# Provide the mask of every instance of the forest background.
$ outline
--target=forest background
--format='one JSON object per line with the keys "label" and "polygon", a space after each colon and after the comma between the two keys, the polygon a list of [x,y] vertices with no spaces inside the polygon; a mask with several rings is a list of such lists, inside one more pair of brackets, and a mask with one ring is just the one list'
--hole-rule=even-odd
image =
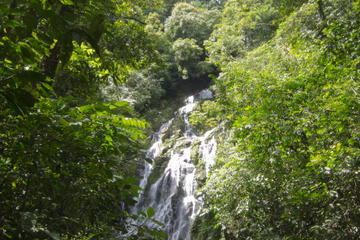
{"label": "forest background", "polygon": [[356,0],[267,0],[189,1],[127,0],[123,1],[57,0],[10,0],[0,2],[0,215],[0,239],[109,239],[113,237],[134,239],[167,238],[161,231],[140,226],[132,233],[128,226],[129,218],[142,218],[150,221],[154,214],[152,210],[133,217],[127,210],[138,193],[135,174],[137,164],[148,141],[145,137],[169,119],[184,97],[209,86],[216,94],[215,101],[206,101],[191,117],[192,124],[204,128],[224,123],[226,136],[220,144],[214,169],[202,190],[205,197],[204,213],[194,223],[192,239],[358,239],[360,220],[359,171],[360,135],[359,122],[360,2]]}

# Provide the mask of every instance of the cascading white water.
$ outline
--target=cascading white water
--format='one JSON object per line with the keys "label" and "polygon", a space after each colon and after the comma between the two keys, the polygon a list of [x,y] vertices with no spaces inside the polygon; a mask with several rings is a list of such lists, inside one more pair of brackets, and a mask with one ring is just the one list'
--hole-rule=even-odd
{"label": "cascading white water", "polygon": [[214,132],[215,128],[207,132],[201,137],[200,136],[201,141],[200,150],[202,154],[202,159],[205,164],[206,176],[208,176],[210,167],[215,164],[215,159],[217,147],[217,145],[214,135],[209,141],[208,139],[210,135]]}
{"label": "cascading white water", "polygon": [[[155,157],[157,157],[160,151],[160,149],[162,141],[160,136],[163,132],[167,130],[167,129],[171,124],[173,120],[174,119],[171,119],[160,127],[159,131],[153,134],[152,142],[152,146],[148,149],[146,154],[146,158],[152,160],[150,161],[154,161]],[[144,160],[144,174],[142,179],[139,184],[140,189],[145,189],[146,185],[147,185],[148,179],[152,171],[152,165],[148,161]],[[143,192],[140,192],[140,196],[139,194],[138,200],[142,198]],[[142,202],[138,201],[138,204]],[[138,207],[136,205],[135,209]]]}
{"label": "cascading white water", "polygon": [[[190,235],[191,223],[199,212],[201,207],[201,201],[194,196],[197,187],[196,176],[196,168],[191,159],[191,147],[194,142],[200,142],[200,146],[199,151],[202,156],[202,160],[205,164],[207,176],[210,167],[214,162],[216,150],[216,142],[214,137],[208,138],[213,133],[214,129],[207,132],[202,136],[197,136],[193,128],[189,123],[189,115],[194,109],[196,105],[196,100],[207,99],[212,97],[211,91],[205,90],[196,95],[197,97],[191,96],[187,98],[183,107],[178,110],[178,114],[183,118],[184,126],[183,136],[177,139],[175,144],[170,151],[170,158],[163,173],[154,184],[152,184],[144,194],[140,194],[137,205],[135,206],[136,210],[144,211],[148,207],[152,207],[155,211],[155,219],[160,222],[164,223],[165,227],[164,229],[169,235],[169,240],[190,240]],[[147,153],[147,157],[154,159],[159,155],[163,146],[161,136],[171,125],[173,119],[163,125],[153,138],[153,144]],[[140,188],[145,189],[152,170],[152,165],[145,161],[143,178],[140,183]]]}

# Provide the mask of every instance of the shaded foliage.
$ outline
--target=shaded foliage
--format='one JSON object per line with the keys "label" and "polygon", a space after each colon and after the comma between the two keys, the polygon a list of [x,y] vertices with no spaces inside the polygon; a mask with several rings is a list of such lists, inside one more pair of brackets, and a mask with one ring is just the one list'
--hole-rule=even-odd
{"label": "shaded foliage", "polygon": [[[13,0],[0,3],[1,30],[0,35],[0,174],[0,239],[81,239],[85,238],[104,239],[123,236],[131,233],[126,207],[133,204],[139,190],[134,179],[126,175],[125,166],[139,151],[141,139],[145,138],[144,129],[149,126],[145,121],[134,118],[134,112],[126,101],[102,102],[99,98],[99,88],[111,82],[118,83],[125,78],[130,69],[152,61],[152,44],[144,30],[141,19],[143,8],[157,5],[157,1],[91,1],[85,0],[33,1]],[[149,238],[167,238],[161,232],[139,226],[130,238],[145,236]],[[149,221],[153,214],[145,214],[144,218]]]}

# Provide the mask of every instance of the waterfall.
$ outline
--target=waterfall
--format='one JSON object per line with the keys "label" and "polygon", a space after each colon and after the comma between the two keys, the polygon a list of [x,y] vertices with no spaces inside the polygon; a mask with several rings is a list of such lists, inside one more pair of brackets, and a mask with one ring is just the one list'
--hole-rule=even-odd
{"label": "waterfall", "polygon": [[[197,185],[197,180],[196,182],[197,170],[191,155],[192,148],[195,143],[199,145],[198,153],[200,160],[204,163],[206,175],[208,175],[209,169],[214,162],[216,150],[216,141],[213,135],[215,129],[210,130],[201,136],[197,136],[195,129],[189,123],[189,116],[196,106],[197,101],[212,98],[212,93],[208,90],[204,90],[196,95],[188,97],[185,102],[185,105],[176,112],[176,117],[161,126],[160,130],[153,135],[153,140],[152,145],[147,152],[147,157],[153,160],[153,164],[144,161],[144,171],[142,180],[140,182],[140,187],[146,190],[139,196],[135,211],[144,211],[148,207],[152,207],[155,211],[155,215],[154,219],[164,224],[164,231],[168,233],[169,240],[189,240],[190,236],[191,224],[201,209],[202,201],[195,196]],[[163,172],[153,184],[149,186],[149,178],[154,170],[154,166],[157,158],[167,153],[168,162]],[[182,126],[175,126],[174,121],[182,122]],[[179,132],[178,127],[182,129],[181,134],[174,134]],[[171,128],[174,133],[169,133]],[[164,137],[170,134],[170,136]]]}
{"label": "waterfall", "polygon": [[[155,157],[157,157],[160,151],[161,144],[162,142],[161,137],[160,137],[163,132],[167,130],[167,129],[171,124],[173,120],[174,119],[171,119],[160,127],[159,131],[153,134],[152,142],[152,146],[147,150],[146,154],[146,158],[152,160],[150,161],[154,161]],[[144,160],[144,174],[142,179],[140,182],[139,187],[143,189],[145,189],[149,177],[152,171],[152,165],[148,161]],[[138,205],[141,201],[141,197],[142,199],[143,192],[141,192],[139,197],[138,200]]]}

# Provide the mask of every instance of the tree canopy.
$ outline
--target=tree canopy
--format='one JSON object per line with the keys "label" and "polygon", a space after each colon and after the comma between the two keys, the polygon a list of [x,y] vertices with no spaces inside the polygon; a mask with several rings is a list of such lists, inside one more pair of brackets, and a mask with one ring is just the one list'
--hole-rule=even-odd
{"label": "tree canopy", "polygon": [[215,101],[204,101],[190,116],[190,123],[206,130],[220,124],[225,127],[219,140],[216,161],[201,191],[204,202],[203,211],[193,224],[192,239],[358,239],[360,220],[359,176],[360,132],[359,128],[360,0],[324,0],[199,0],[195,1],[125,0],[92,1],[88,0],[7,0],[0,3],[0,239],[167,239],[166,233],[133,222],[153,221],[154,211],[151,207],[145,213],[131,214],[129,210],[138,195],[136,172],[139,162],[145,159],[144,153],[150,126],[145,119],[152,123],[152,131],[170,118],[184,96],[209,86],[215,93]]}
{"label": "tree canopy", "polygon": [[[126,171],[130,159],[136,155],[140,147],[139,142],[145,137],[144,130],[148,125],[145,121],[134,118],[134,112],[126,101],[107,102],[103,101],[99,90],[111,82],[118,83],[123,80],[131,68],[135,68],[152,60],[153,46],[144,30],[144,10],[158,6],[157,1],[91,1],[85,0],[33,1],[13,0],[0,3],[1,22],[0,43],[0,174],[0,239],[60,239],[109,238],[115,234],[119,236],[128,232],[125,221],[129,216],[124,206],[132,204],[139,191],[134,178]],[[139,228],[138,237],[149,233]]]}
{"label": "tree canopy", "polygon": [[[215,31],[216,38],[207,44],[211,60],[220,65],[222,72],[216,80],[217,101],[220,107],[219,113],[228,120],[229,137],[218,154],[217,164],[203,191],[205,195],[207,216],[218,223],[217,229],[228,239],[358,239],[359,197],[357,192],[359,164],[358,126],[359,120],[358,72],[359,54],[357,42],[359,38],[359,1],[330,1],[307,1],[295,7],[288,1],[253,1],[248,5],[243,1],[229,1],[224,10],[222,22]],[[233,22],[229,16],[234,16],[238,20]]]}

